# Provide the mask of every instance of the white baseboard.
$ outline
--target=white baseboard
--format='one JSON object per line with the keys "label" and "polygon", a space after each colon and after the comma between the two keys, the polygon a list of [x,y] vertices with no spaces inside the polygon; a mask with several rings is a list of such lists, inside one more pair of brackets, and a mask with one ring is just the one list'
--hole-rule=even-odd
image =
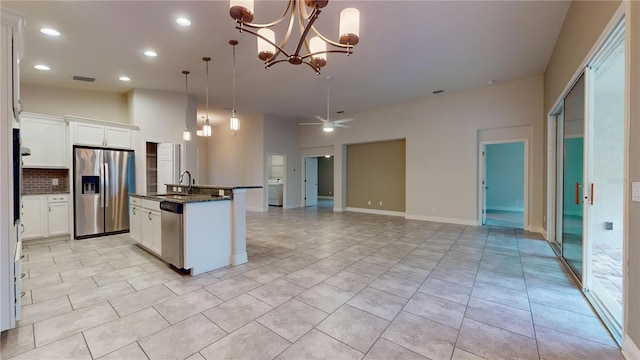
{"label": "white baseboard", "polygon": [[248,257],[247,252],[245,252],[241,254],[232,255],[232,265],[238,265],[243,264],[248,262]]}
{"label": "white baseboard", "polygon": [[340,207],[335,207],[334,205],[333,211],[336,212],[344,212],[344,208]]}
{"label": "white baseboard", "polygon": [[317,196],[318,199],[332,200],[335,198],[332,196]]}
{"label": "white baseboard", "polygon": [[267,210],[263,208],[259,207],[246,207],[247,212],[248,211],[259,212],[266,212]]}
{"label": "white baseboard", "polygon": [[406,214],[404,218],[411,220],[416,220],[434,222],[454,224],[472,226],[478,226],[477,220],[472,220],[453,218],[436,217],[430,216],[419,215],[411,214]]}
{"label": "white baseboard", "polygon": [[640,360],[640,350],[630,337],[627,335],[625,335],[623,340],[622,351],[623,356],[628,360]]}
{"label": "white baseboard", "polygon": [[502,211],[517,212],[524,212],[524,209],[520,207],[515,207],[495,206],[490,206],[488,204],[486,210]]}
{"label": "white baseboard", "polygon": [[397,216],[404,217],[406,213],[402,212],[383,210],[369,209],[363,208],[359,208],[347,207],[346,210],[347,211],[363,213],[392,216]]}

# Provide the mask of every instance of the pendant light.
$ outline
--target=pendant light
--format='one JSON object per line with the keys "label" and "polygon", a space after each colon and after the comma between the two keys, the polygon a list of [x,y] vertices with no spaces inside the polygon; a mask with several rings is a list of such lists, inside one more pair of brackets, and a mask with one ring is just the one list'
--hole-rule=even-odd
{"label": "pendant light", "polygon": [[233,46],[233,60],[232,77],[233,81],[232,82],[233,86],[232,91],[232,114],[230,120],[230,129],[235,132],[239,130],[240,126],[239,120],[236,115],[236,56],[235,47],[239,42],[236,40],[229,40],[229,44]]}
{"label": "pendant light", "polygon": [[209,115],[209,105],[208,88],[209,90],[208,83],[208,64],[211,59],[210,57],[204,57],[202,58],[205,63],[206,73],[205,89],[206,105],[206,115],[205,124],[203,125],[202,132],[202,136],[206,137],[210,137],[212,133],[212,129],[210,124]]}
{"label": "pendant light", "polygon": [[187,94],[188,86],[188,77],[189,71],[183,70],[182,72],[185,76],[185,127],[183,133],[183,140],[186,141],[191,141],[191,133],[189,130],[187,119],[188,119],[188,92]]}

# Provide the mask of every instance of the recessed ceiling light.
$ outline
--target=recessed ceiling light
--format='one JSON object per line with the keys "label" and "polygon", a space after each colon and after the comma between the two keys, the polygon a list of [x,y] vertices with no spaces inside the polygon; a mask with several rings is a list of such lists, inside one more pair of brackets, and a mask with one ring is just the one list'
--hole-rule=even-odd
{"label": "recessed ceiling light", "polygon": [[120,76],[119,79],[121,81],[127,82],[130,81],[130,78],[126,76]]}
{"label": "recessed ceiling light", "polygon": [[145,55],[149,57],[156,57],[157,55],[158,54],[154,51],[152,50],[148,50],[144,52],[144,56]]}
{"label": "recessed ceiling light", "polygon": [[37,68],[35,69],[46,71],[50,70],[50,67],[45,65],[39,64],[35,65],[34,68]]}
{"label": "recessed ceiling light", "polygon": [[180,17],[176,19],[176,23],[182,26],[184,26],[186,27],[191,25],[191,21],[189,19],[182,17]]}
{"label": "recessed ceiling light", "polygon": [[50,28],[42,28],[41,27],[40,32],[46,35],[56,37],[61,35],[62,34],[58,31],[54,29]]}

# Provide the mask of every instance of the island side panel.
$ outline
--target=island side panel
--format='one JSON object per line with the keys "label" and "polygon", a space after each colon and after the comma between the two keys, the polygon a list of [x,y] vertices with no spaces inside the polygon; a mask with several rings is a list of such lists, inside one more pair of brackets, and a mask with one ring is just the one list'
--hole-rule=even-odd
{"label": "island side panel", "polygon": [[248,262],[248,258],[246,248],[246,189],[233,189],[232,212],[232,251],[231,264],[236,265],[242,264]]}
{"label": "island side panel", "polygon": [[232,247],[231,240],[231,201],[194,202],[185,204],[184,217],[184,243],[185,269],[192,269],[192,275],[196,275],[228,265]]}

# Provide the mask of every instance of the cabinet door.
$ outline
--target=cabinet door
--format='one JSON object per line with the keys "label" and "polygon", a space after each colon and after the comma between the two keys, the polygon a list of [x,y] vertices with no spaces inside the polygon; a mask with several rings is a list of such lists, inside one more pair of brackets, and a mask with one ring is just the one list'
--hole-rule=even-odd
{"label": "cabinet door", "polygon": [[74,144],[90,145],[95,146],[105,146],[105,135],[104,126],[85,123],[73,123],[74,133]]}
{"label": "cabinet door", "polygon": [[125,148],[133,148],[132,139],[132,131],[128,129],[124,129],[120,128],[105,126],[105,137],[106,145],[110,147]]}
{"label": "cabinet door", "polygon": [[150,216],[151,218],[152,235],[151,242],[151,249],[155,251],[158,255],[162,255],[161,232],[161,213],[156,211],[152,211]]}
{"label": "cabinet door", "polygon": [[22,118],[21,133],[22,145],[31,149],[31,155],[23,158],[23,167],[28,168],[68,168],[67,157],[67,127],[65,122],[61,119],[44,119],[32,118],[25,114]]}
{"label": "cabinet door", "polygon": [[130,237],[134,240],[139,243],[141,242],[141,234],[142,228],[141,230],[142,225],[143,211],[140,207],[132,205],[130,207]]}
{"label": "cabinet door", "polygon": [[48,203],[48,236],[52,236],[63,235],[69,234],[69,215],[68,217],[69,206],[68,202],[57,202],[53,203]]}
{"label": "cabinet door", "polygon": [[153,225],[152,220],[153,222],[152,214],[153,212],[147,209],[142,209],[141,216],[142,214],[141,238],[141,243],[148,249],[154,251],[153,246],[153,240],[154,232]]}
{"label": "cabinet door", "polygon": [[46,196],[37,195],[35,196],[23,196],[22,201],[22,210],[21,223],[24,229],[23,235],[23,239],[37,238],[46,236],[47,230],[47,217],[45,212],[43,215],[43,209],[47,210]]}

